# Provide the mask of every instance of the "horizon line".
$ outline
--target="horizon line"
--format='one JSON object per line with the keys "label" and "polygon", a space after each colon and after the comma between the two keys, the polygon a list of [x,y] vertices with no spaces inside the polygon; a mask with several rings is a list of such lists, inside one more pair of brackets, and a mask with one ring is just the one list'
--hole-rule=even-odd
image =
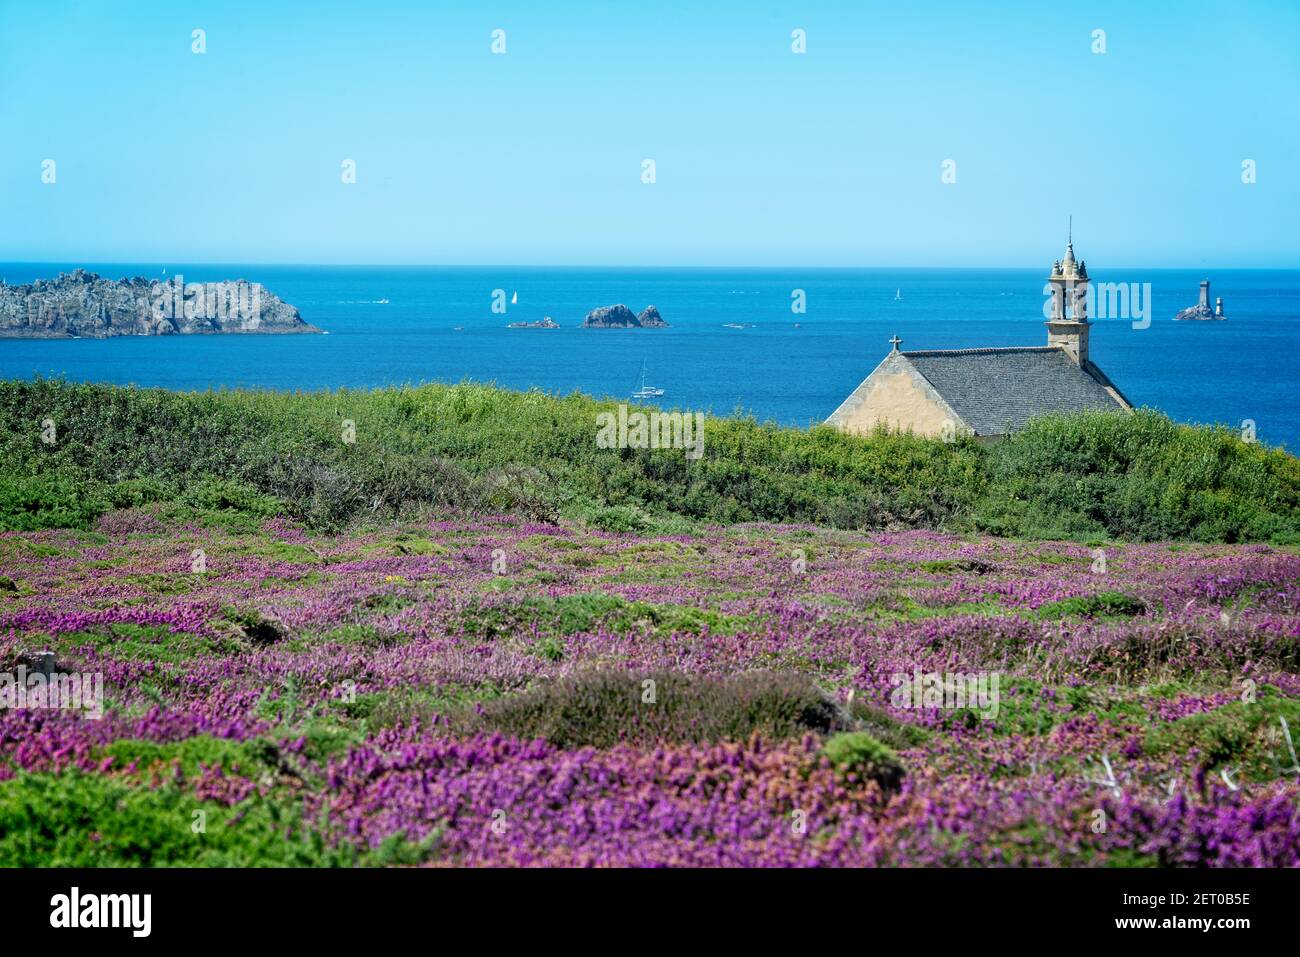
{"label": "horizon line", "polygon": [[[927,270],[980,271],[994,269],[1050,269],[1051,265],[990,264],[961,266],[931,264],[851,265],[826,265],[794,264],[769,265],[715,264],[602,264],[580,263],[399,263],[368,262],[289,262],[219,260],[176,261],[183,266],[216,267],[236,266],[314,268],[464,269],[493,269],[712,270],[728,269],[743,270]],[[1181,266],[1122,265],[1102,266],[1105,271],[1142,269],[1151,270],[1216,270],[1250,272],[1300,270],[1300,263],[1293,265],[1241,266],[1206,265],[1200,264]],[[165,260],[0,260],[8,266],[53,266],[66,267],[81,262],[94,265],[135,266],[169,265]]]}

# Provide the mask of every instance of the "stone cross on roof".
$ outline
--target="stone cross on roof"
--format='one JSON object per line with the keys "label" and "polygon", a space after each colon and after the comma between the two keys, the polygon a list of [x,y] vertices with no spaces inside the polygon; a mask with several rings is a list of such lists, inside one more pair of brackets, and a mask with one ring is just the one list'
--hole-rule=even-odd
{"label": "stone cross on roof", "polygon": [[902,343],[902,340],[895,334],[890,341],[893,347],[893,351],[895,352],[899,351],[899,347]]}

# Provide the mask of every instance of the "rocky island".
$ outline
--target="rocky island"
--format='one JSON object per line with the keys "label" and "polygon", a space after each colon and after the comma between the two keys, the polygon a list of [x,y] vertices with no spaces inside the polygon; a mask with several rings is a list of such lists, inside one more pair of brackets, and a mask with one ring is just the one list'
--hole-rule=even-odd
{"label": "rocky island", "polygon": [[557,329],[561,326],[553,320],[550,316],[545,316],[541,320],[532,322],[522,321],[509,323],[506,328],[519,329]]}
{"label": "rocky island", "polygon": [[1226,318],[1223,311],[1222,297],[1218,297],[1212,310],[1209,304],[1209,280],[1203,280],[1200,284],[1200,297],[1197,305],[1180,311],[1174,316],[1174,320],[1222,320]]}
{"label": "rocky island", "polygon": [[53,279],[18,285],[0,284],[0,337],[41,338],[106,338],[111,336],[237,333],[316,333],[321,331],[304,321],[297,309],[267,290],[263,285],[242,280],[188,284],[180,274],[162,282],[139,277],[111,281],[81,268]]}
{"label": "rocky island", "polygon": [[583,328],[659,328],[668,326],[655,306],[650,305],[639,314],[634,314],[626,305],[618,304],[597,308],[588,314],[583,323]]}

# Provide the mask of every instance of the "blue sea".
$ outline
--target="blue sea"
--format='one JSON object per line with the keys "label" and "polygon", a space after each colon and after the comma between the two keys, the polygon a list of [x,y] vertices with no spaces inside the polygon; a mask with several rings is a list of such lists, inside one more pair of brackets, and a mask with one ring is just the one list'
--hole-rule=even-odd
{"label": "blue sea", "polygon": [[[885,356],[896,333],[907,350],[1044,344],[1043,287],[1048,269],[425,267],[0,263],[0,276],[13,285],[83,266],[106,277],[184,275],[186,281],[259,280],[328,336],[209,336],[84,340],[0,340],[0,378],[50,376],[186,390],[244,387],[296,390],[475,380],[512,388],[624,398],[639,385],[643,362],[647,383],[665,389],[664,406],[720,414],[741,411],[785,425],[802,426],[825,419]],[[1093,326],[1091,356],[1135,405],[1154,407],[1181,421],[1232,425],[1253,419],[1260,441],[1300,448],[1300,270],[1094,270],[1093,282],[1151,283],[1151,319],[1148,329],[1120,319],[1100,319]],[[614,303],[658,307],[671,328],[654,330],[582,330],[581,321],[591,308]],[[1173,322],[1175,312],[1196,302],[1201,278],[1211,279],[1211,297],[1224,297],[1225,322]],[[561,324],[560,330],[507,329],[507,322],[540,320],[545,315]],[[496,288],[517,299],[504,315],[491,311]],[[806,293],[806,313],[792,313],[792,292]]]}

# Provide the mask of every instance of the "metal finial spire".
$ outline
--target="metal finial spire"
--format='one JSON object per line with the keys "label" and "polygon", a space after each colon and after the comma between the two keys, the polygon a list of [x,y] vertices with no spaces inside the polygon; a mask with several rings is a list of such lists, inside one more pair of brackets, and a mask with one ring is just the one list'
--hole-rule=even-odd
{"label": "metal finial spire", "polygon": [[1069,219],[1067,243],[1072,246],[1072,214],[1070,214]]}

